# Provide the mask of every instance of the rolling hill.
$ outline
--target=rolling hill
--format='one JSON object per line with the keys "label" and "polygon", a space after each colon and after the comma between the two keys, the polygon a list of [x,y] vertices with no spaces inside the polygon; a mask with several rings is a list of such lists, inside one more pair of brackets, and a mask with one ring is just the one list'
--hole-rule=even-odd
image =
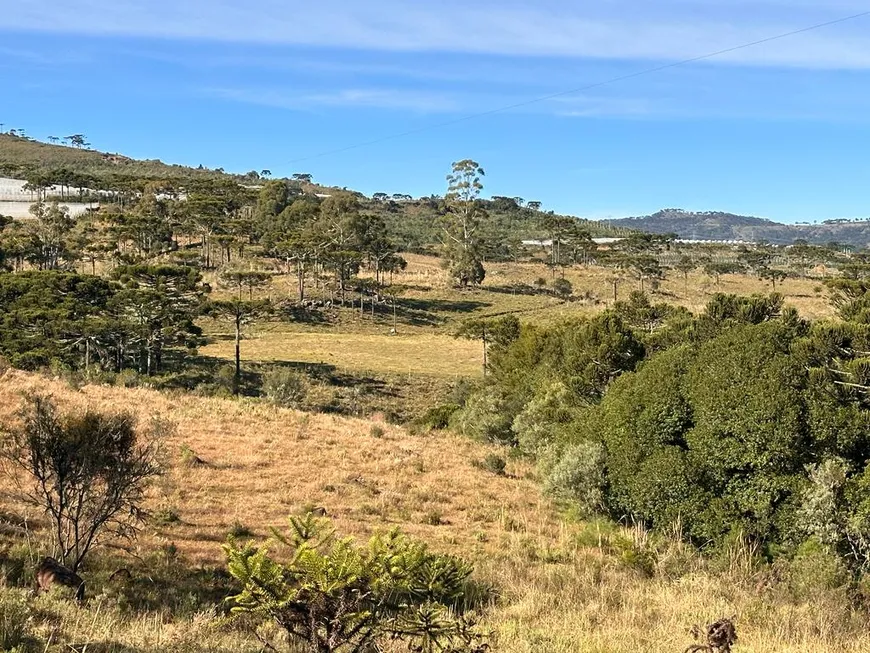
{"label": "rolling hill", "polygon": [[[112,191],[134,187],[145,181],[170,181],[182,187],[192,180],[213,179],[231,180],[244,185],[250,190],[252,202],[257,190],[271,175],[252,171],[237,174],[218,169],[167,164],[159,160],[137,160],[118,154],[41,142],[9,134],[0,134],[0,178],[7,177],[7,182],[27,179],[37,173],[45,172],[49,183],[60,183],[60,178],[71,174],[85,177],[80,183],[89,189]],[[415,199],[408,195],[377,194],[369,198],[348,188],[329,187],[313,182],[304,184],[306,192],[322,195],[345,191],[357,194],[365,211],[381,215],[396,241],[407,251],[430,250],[440,242],[441,232],[437,217],[444,213],[441,198],[434,196]],[[547,237],[548,233],[541,223],[547,213],[528,207],[512,198],[501,197],[485,201],[487,214],[485,231],[489,234],[489,257],[504,257],[504,243]],[[625,232],[602,222],[586,220],[572,216],[564,216],[577,219],[592,236],[617,236]],[[26,218],[28,203],[23,206],[0,206],[0,213]],[[0,201],[11,201],[13,197],[4,197],[0,186]]]}
{"label": "rolling hill", "polygon": [[104,183],[119,179],[146,179],[150,178],[169,179],[222,176],[224,172],[201,168],[195,168],[153,160],[140,161],[118,154],[89,149],[50,144],[8,134],[0,133],[0,175],[22,179],[28,170],[51,169],[66,169],[81,175],[86,175]]}
{"label": "rolling hill", "polygon": [[661,234],[676,233],[680,238],[698,240],[722,240],[765,241],[776,244],[790,244],[800,239],[816,244],[826,244],[834,241],[856,247],[864,247],[870,244],[870,220],[860,221],[831,220],[816,224],[784,224],[761,218],[715,211],[705,212],[694,212],[677,209],[665,209],[648,216],[611,220],[610,224],[616,227]]}

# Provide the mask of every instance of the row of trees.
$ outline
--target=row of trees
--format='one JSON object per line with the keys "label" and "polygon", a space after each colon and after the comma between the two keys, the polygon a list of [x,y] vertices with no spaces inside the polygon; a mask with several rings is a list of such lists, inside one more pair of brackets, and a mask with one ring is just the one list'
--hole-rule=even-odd
{"label": "row of trees", "polygon": [[243,327],[254,319],[267,317],[274,312],[271,301],[254,298],[254,292],[271,282],[271,275],[262,272],[225,270],[218,277],[218,283],[228,294],[228,298],[213,300],[207,298],[211,288],[202,282],[201,274],[192,267],[142,264],[116,267],[108,279],[54,271],[30,271],[12,275],[0,275],[0,304],[6,308],[0,319],[0,354],[17,367],[35,369],[57,364],[85,371],[100,370],[114,372],[131,369],[148,376],[184,368],[188,357],[204,341],[197,320],[203,316],[227,320],[232,324],[235,336],[235,388],[237,392],[241,371],[241,344]]}
{"label": "row of trees", "polygon": [[111,279],[54,271],[29,271],[18,274],[0,274],[0,303],[4,308],[0,321],[0,352],[16,367],[34,369],[59,363],[88,371],[94,366],[107,370],[120,371],[129,367],[149,376],[163,371],[174,351],[194,349],[201,341],[201,331],[194,321],[202,306],[207,289],[196,270],[177,266],[132,265],[115,268]]}
{"label": "row of trees", "polygon": [[[482,199],[484,169],[472,159],[453,163],[446,195],[400,205],[393,201],[369,200],[357,193],[318,188],[307,174],[296,174],[292,180],[268,180],[267,169],[255,175],[259,187],[245,186],[226,176],[196,176],[167,182],[130,177],[107,179],[65,168],[31,168],[6,174],[23,174],[37,202],[34,214],[48,213],[53,200],[77,199],[95,201],[101,206],[65,226],[67,267],[79,261],[90,262],[94,273],[98,261],[142,262],[173,251],[193,262],[190,246],[195,242],[201,246],[199,262],[205,269],[225,263],[251,245],[295,269],[304,290],[305,279],[326,271],[333,272],[342,295],[358,266],[372,267],[377,285],[383,276],[401,269],[402,261],[395,256],[396,251],[436,246],[457,285],[467,287],[483,281],[485,260],[517,259],[523,250],[520,239],[527,236],[548,237],[552,244],[548,260],[554,271],[562,265],[591,261],[595,248],[590,236],[590,224],[572,218],[540,212],[540,202],[523,203],[521,198]],[[34,252],[27,227],[13,225],[2,246],[19,269],[26,264],[41,267],[58,263],[42,261]]]}
{"label": "row of trees", "polygon": [[407,263],[397,254],[397,249],[381,216],[363,210],[358,196],[345,192],[335,193],[323,199],[300,193],[299,189],[282,181],[266,182],[259,193],[253,215],[253,239],[262,245],[264,255],[284,264],[287,271],[296,274],[298,299],[304,300],[307,279],[312,276],[317,284],[323,271],[332,273],[342,304],[356,276],[364,265],[371,271],[374,278],[369,284],[356,280],[354,288],[375,294],[389,276],[403,269]]}

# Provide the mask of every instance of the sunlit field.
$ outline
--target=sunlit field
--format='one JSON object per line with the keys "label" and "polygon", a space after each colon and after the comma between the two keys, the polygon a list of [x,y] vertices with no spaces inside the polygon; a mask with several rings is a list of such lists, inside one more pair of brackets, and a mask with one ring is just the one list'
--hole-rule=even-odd
{"label": "sunlit field", "polygon": [[[252,329],[242,347],[242,360],[296,362],[328,365],[340,370],[400,374],[425,374],[450,377],[479,375],[482,369],[481,344],[438,333],[419,333],[388,335],[373,333],[340,333],[325,331],[302,331],[270,326]],[[225,338],[200,349],[204,355],[230,359],[234,356],[234,342]]]}
{"label": "sunlit field", "polygon": [[[322,324],[261,322],[246,329],[242,349],[243,361],[323,364],[352,372],[403,374],[422,373],[446,377],[479,376],[482,372],[481,344],[452,337],[466,319],[514,315],[524,322],[545,323],[597,314],[614,304],[614,279],[617,300],[625,299],[634,290],[641,289],[638,281],[601,266],[576,266],[565,269],[564,276],[573,284],[573,297],[566,302],[547,291],[554,277],[546,265],[531,263],[488,263],[487,276],[480,289],[460,290],[452,287],[437,258],[408,254],[408,269],[393,280],[404,288],[396,301],[395,314],[391,298],[376,306],[374,317],[368,302],[361,311],[353,293],[348,293],[345,309],[329,308]],[[715,292],[745,295],[774,292],[769,283],[750,275],[723,275],[718,282],[697,270],[686,278],[671,270],[666,277],[651,293],[651,301],[681,305],[696,313],[701,311]],[[784,295],[786,304],[795,307],[805,318],[816,319],[834,316],[822,279],[789,278],[775,289]],[[231,360],[234,354],[234,345],[227,324],[208,320],[203,323],[211,342],[200,350],[204,355]],[[261,294],[276,299],[294,296],[295,278],[279,274]],[[315,290],[311,290],[312,297],[323,297]]]}

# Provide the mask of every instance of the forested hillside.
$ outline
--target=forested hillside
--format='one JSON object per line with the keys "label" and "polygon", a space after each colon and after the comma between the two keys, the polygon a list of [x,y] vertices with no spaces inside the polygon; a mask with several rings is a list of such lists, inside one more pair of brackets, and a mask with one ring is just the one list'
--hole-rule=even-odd
{"label": "forested hillside", "polygon": [[765,242],[787,245],[799,240],[821,245],[835,242],[861,249],[870,244],[870,220],[832,220],[811,224],[784,224],[761,218],[736,215],[725,212],[694,212],[675,209],[666,209],[648,216],[611,220],[610,224],[618,228],[624,228],[659,234],[677,234],[680,238],[698,240],[733,240],[747,242]]}
{"label": "forested hillside", "polygon": [[[81,135],[74,135],[80,147],[41,142],[9,134],[0,134],[0,175],[27,181],[29,188],[44,190],[53,187],[70,190],[69,197],[81,200],[129,202],[149,184],[167,193],[185,194],[204,184],[236,185],[235,193],[249,203],[260,187],[272,177],[269,169],[230,175],[222,169],[214,170],[167,164],[158,160],[138,161],[118,154],[104,153],[88,149]],[[370,198],[349,190],[359,203],[362,210],[380,216],[402,250],[430,250],[444,239],[438,217],[445,213],[444,198],[438,195],[415,199],[408,195],[376,193]],[[485,210],[487,250],[491,257],[510,256],[509,250],[518,248],[521,240],[546,238],[552,234],[546,223],[554,218],[571,218],[542,212],[540,202],[502,197],[484,201]],[[296,173],[287,182],[294,192],[322,197],[347,190],[322,186],[305,173]],[[601,223],[573,218],[592,236],[618,235],[627,231]]]}
{"label": "forested hillside", "polygon": [[82,140],[79,147],[40,142],[6,133],[0,133],[0,176],[5,176],[24,179],[36,172],[65,170],[85,177],[93,187],[103,188],[122,181],[157,179],[169,180],[211,176],[222,176],[222,171],[214,171],[164,163],[158,160],[140,161],[118,154],[100,152],[89,148],[87,143]]}

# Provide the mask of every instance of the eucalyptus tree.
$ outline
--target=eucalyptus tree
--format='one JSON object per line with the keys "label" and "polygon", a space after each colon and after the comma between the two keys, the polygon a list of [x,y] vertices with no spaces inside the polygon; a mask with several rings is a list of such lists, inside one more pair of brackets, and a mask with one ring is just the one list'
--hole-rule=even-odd
{"label": "eucalyptus tree", "polygon": [[452,164],[451,173],[447,176],[448,190],[445,199],[447,211],[442,218],[442,244],[444,253],[451,276],[460,286],[477,285],[483,281],[485,273],[482,263],[480,250],[481,236],[481,224],[486,215],[480,196],[483,189],[482,179],[485,175],[483,168],[476,162],[469,158]]}
{"label": "eucalyptus tree", "polygon": [[47,205],[42,202],[37,202],[30,207],[30,213],[35,219],[33,223],[29,225],[32,236],[32,248],[29,255],[30,261],[40,269],[56,270],[60,268],[63,260],[69,258],[68,238],[75,224],[75,220],[70,217],[68,208],[55,202]]}

